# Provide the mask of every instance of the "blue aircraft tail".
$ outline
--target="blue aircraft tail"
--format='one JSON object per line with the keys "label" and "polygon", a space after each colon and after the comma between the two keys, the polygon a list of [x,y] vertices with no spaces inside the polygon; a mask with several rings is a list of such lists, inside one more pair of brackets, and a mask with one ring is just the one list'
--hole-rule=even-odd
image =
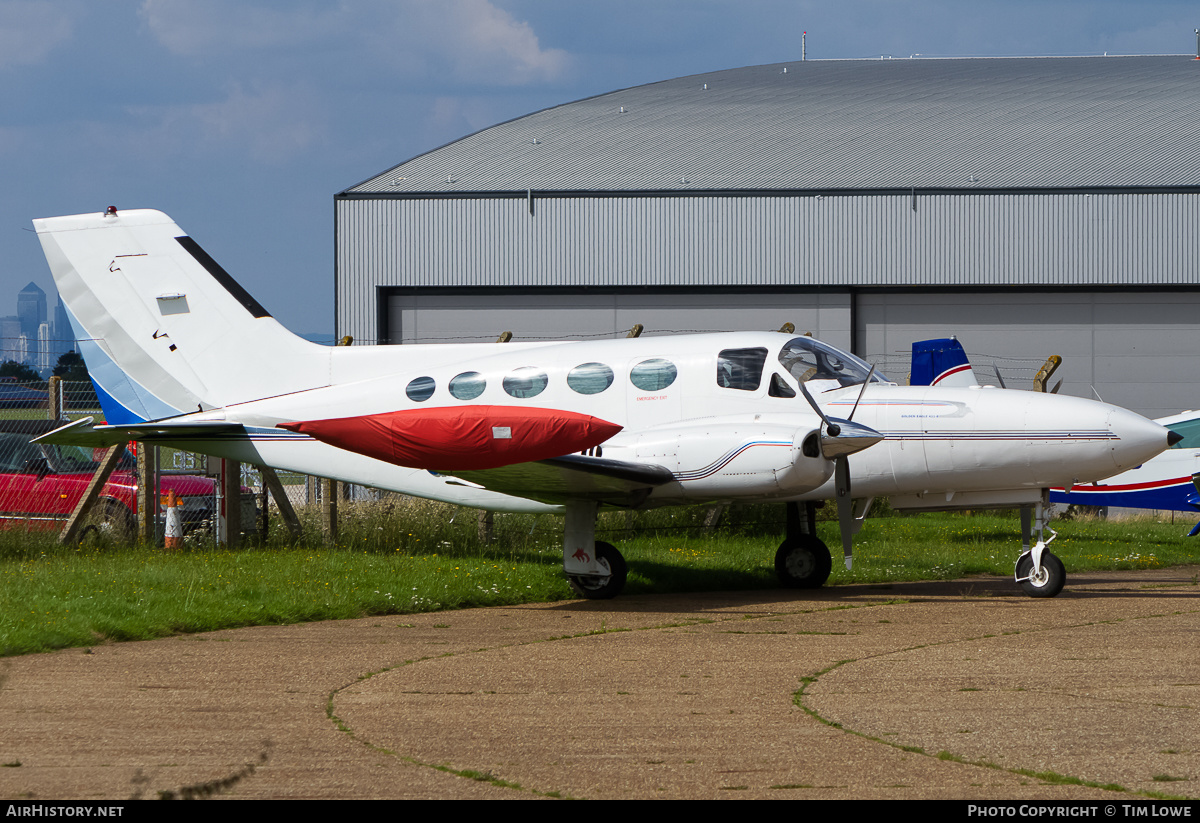
{"label": "blue aircraft tail", "polygon": [[963,387],[979,385],[963,348],[955,337],[914,342],[912,346],[910,385],[922,385],[950,387]]}

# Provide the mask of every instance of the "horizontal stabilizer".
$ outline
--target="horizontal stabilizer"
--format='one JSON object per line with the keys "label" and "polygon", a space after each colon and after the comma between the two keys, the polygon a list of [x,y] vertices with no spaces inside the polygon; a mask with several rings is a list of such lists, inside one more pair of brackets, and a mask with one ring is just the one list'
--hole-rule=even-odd
{"label": "horizontal stabilizer", "polygon": [[94,425],[94,417],[85,417],[34,439],[34,442],[43,442],[59,445],[72,445],[88,447],[107,447],[132,440],[143,441],[196,441],[215,436],[226,437],[231,434],[245,434],[245,428],[240,424],[218,421],[177,423],[173,424],[169,421],[123,425]]}

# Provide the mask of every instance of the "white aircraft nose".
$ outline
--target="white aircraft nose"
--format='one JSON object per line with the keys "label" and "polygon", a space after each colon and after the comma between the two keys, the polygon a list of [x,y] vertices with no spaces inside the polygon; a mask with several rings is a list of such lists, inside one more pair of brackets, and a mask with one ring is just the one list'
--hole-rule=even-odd
{"label": "white aircraft nose", "polygon": [[1181,439],[1180,435],[1170,431],[1158,423],[1128,410],[1113,406],[1109,418],[1109,428],[1119,439],[1112,452],[1113,460],[1122,471],[1141,464],[1159,454]]}

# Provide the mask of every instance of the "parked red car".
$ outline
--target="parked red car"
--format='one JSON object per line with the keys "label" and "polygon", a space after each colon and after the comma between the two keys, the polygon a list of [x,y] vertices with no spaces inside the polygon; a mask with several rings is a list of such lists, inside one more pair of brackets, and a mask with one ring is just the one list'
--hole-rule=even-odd
{"label": "parked red car", "polygon": [[[102,451],[76,446],[59,446],[30,442],[32,438],[51,431],[61,424],[40,420],[0,420],[0,522],[11,524],[19,522],[34,528],[57,529],[63,526],[83,495],[98,466]],[[127,453],[103,488],[87,529],[109,533],[114,538],[131,537],[136,529],[137,496],[133,456]],[[215,480],[202,476],[162,475],[160,491],[163,497],[173,489],[179,499],[179,512],[185,533],[212,521],[215,509]]]}

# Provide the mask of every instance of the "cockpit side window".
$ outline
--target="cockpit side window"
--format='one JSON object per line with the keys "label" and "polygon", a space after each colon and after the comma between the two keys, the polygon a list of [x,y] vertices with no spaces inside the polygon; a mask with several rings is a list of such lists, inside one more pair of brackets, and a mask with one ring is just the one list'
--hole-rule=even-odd
{"label": "cockpit side window", "polygon": [[719,387],[747,391],[756,391],[759,387],[768,352],[766,348],[727,349],[719,353],[715,378]]}
{"label": "cockpit side window", "polygon": [[[872,368],[856,356],[809,337],[798,337],[788,341],[783,347],[778,358],[781,364],[798,382],[817,381],[836,381],[841,387],[864,383]],[[881,373],[875,372],[871,382],[889,382]]]}
{"label": "cockpit side window", "polygon": [[781,375],[777,373],[772,373],[768,395],[772,397],[789,398],[794,398],[796,393]]}
{"label": "cockpit side window", "polygon": [[1193,449],[1200,448],[1200,418],[1169,424],[1168,429],[1183,436],[1183,439],[1171,446],[1171,448],[1178,449]]}

